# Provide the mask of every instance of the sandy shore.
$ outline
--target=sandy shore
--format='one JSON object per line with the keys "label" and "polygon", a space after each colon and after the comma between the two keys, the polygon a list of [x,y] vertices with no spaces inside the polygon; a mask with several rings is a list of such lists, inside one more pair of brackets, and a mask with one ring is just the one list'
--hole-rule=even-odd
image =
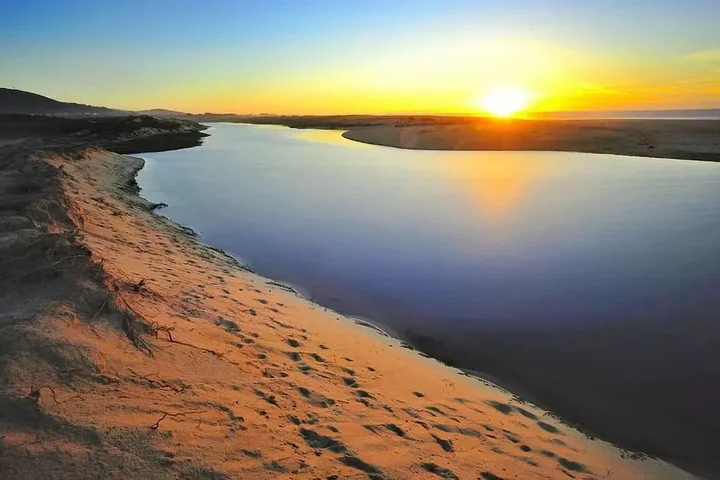
{"label": "sandy shore", "polygon": [[563,151],[711,161],[720,161],[720,121],[620,120],[595,121],[529,120],[507,121],[500,120],[461,125],[438,126],[374,127],[348,130],[343,137],[365,143],[402,148],[432,150]]}
{"label": "sandy shore", "polygon": [[[70,230],[89,255],[83,302],[56,301],[39,314],[28,331],[32,342],[21,354],[4,358],[2,396],[6,413],[0,424],[3,451],[0,472],[14,478],[434,478],[488,479],[533,478],[694,478],[655,459],[637,460],[607,444],[588,439],[532,405],[405,348],[396,341],[313,304],[244,269],[231,258],[201,244],[184,229],[152,213],[152,205],[138,196],[133,179],[143,160],[92,149],[79,155],[53,155],[44,160],[60,169],[60,185],[70,223],[53,225],[56,231]],[[60,258],[71,265],[76,258]]]}

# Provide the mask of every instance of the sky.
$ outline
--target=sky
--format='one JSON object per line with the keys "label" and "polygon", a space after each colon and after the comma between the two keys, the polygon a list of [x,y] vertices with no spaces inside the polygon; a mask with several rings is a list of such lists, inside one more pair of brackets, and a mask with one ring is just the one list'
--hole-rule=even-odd
{"label": "sky", "polygon": [[254,1],[206,0],[202,2],[183,0],[0,0],[0,86],[17,88],[68,101],[128,109],[166,108],[196,113],[207,112],[303,114],[471,113],[479,110],[480,98],[494,88],[518,88],[530,93],[529,111],[720,108],[720,0],[613,0],[591,1],[551,0],[392,0],[260,0]]}

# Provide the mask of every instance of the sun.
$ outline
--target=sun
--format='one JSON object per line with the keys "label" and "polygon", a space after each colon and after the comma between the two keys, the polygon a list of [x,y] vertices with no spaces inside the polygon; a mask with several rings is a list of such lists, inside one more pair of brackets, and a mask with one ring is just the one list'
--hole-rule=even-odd
{"label": "sun", "polygon": [[517,87],[497,87],[487,92],[479,99],[478,103],[480,108],[494,116],[503,117],[509,117],[524,109],[529,103],[531,96],[527,91]]}

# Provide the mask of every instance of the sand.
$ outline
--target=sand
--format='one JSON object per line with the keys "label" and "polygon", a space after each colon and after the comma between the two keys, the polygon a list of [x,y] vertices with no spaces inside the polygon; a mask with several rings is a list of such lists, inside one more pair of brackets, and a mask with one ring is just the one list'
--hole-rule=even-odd
{"label": "sand", "polygon": [[[69,232],[89,253],[87,309],[74,302],[53,301],[26,331],[33,336],[33,348],[5,360],[2,394],[6,414],[0,421],[2,448],[0,475],[15,478],[388,478],[504,479],[553,478],[681,479],[694,477],[661,461],[638,459],[603,442],[588,439],[549,414],[500,389],[405,348],[399,342],[312,303],[246,269],[221,252],[204,246],[189,232],[152,212],[153,205],[138,196],[133,178],[143,164],[143,160],[94,149],[73,156],[53,155],[41,159],[57,167],[68,223],[54,223],[50,231]],[[52,261],[69,265],[86,258],[78,254]]]}
{"label": "sand", "polygon": [[430,127],[410,126],[397,128],[383,127],[374,127],[350,130],[343,135],[347,138],[361,142],[402,148],[436,150],[512,150],[535,151],[564,151],[712,161],[720,161],[720,121],[666,120],[612,120],[600,121],[524,120],[508,121],[498,120],[468,124]]}

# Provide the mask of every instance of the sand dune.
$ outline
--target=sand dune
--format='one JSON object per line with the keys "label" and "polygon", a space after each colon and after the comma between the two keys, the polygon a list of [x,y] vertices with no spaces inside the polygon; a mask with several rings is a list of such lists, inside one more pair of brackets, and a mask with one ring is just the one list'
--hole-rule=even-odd
{"label": "sand dune", "polygon": [[78,239],[89,249],[93,263],[102,267],[106,294],[100,294],[85,312],[65,303],[45,312],[32,331],[50,345],[63,345],[64,355],[44,355],[36,351],[12,362],[13,385],[6,385],[6,407],[17,411],[16,422],[0,422],[3,450],[3,473],[18,478],[374,478],[510,479],[515,478],[693,478],[676,468],[653,460],[635,460],[605,443],[591,441],[539,409],[504,392],[402,347],[399,342],[323,309],[246,270],[224,254],[199,244],[187,231],[150,212],[152,205],[137,196],[132,181],[143,160],[91,149],[75,157],[54,156],[48,161],[62,169],[61,184]]}

